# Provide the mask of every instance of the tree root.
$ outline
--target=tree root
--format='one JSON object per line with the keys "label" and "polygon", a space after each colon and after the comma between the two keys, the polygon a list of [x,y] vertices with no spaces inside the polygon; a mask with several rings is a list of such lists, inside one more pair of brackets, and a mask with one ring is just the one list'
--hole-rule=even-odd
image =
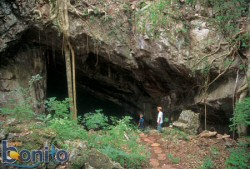
{"label": "tree root", "polygon": [[216,50],[213,52],[209,54],[204,56],[197,62],[193,65],[191,69],[192,69],[196,66],[202,61],[206,58],[215,54],[218,52],[219,52],[220,48],[221,50],[221,45],[224,45],[229,44],[227,42],[223,43],[220,42]]}

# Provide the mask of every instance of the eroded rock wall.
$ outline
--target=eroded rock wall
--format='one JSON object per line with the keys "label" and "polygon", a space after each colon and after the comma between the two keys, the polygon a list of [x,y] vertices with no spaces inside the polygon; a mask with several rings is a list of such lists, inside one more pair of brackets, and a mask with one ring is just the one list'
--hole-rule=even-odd
{"label": "eroded rock wall", "polygon": [[[148,0],[145,7],[140,7],[139,1],[128,2],[108,1],[104,4],[91,0],[87,1],[71,1],[72,6],[69,7],[70,40],[76,55],[77,73],[77,80],[81,87],[98,97],[106,99],[125,107],[130,111],[138,111],[145,112],[145,119],[155,119],[155,106],[162,104],[166,112],[179,112],[183,109],[188,108],[200,113],[204,113],[204,103],[206,102],[211,123],[215,119],[229,119],[232,112],[232,99],[235,93],[235,81],[241,60],[224,57],[233,50],[215,26],[209,23],[206,17],[212,14],[210,9],[206,10],[199,5],[194,8],[187,6],[181,8],[171,7],[178,9],[184,17],[184,21],[174,17],[168,19],[166,29],[158,29],[158,38],[152,38],[144,32],[139,31],[138,23],[142,22],[147,16],[147,12],[135,20],[135,12],[144,12],[146,7],[154,3]],[[3,0],[0,7],[1,23],[0,58],[6,58],[6,53],[13,52],[15,45],[24,43],[30,46],[41,46],[44,50],[48,49],[61,54],[63,41],[55,11],[57,6],[44,0],[28,2],[20,0],[7,1]],[[242,87],[244,72],[240,71],[237,85]],[[210,82],[205,100],[204,89],[206,79]],[[20,73],[25,77],[22,81],[29,79],[32,71]],[[209,76],[204,73],[210,63]],[[1,73],[6,72],[6,67],[1,66]],[[229,68],[224,61],[232,61]],[[146,29],[153,26],[146,22]],[[38,72],[43,72],[43,66],[41,66]],[[1,81],[2,86],[7,82]],[[60,62],[64,62],[63,55]],[[11,78],[12,74],[6,78]],[[224,71],[222,75],[217,77]]]}

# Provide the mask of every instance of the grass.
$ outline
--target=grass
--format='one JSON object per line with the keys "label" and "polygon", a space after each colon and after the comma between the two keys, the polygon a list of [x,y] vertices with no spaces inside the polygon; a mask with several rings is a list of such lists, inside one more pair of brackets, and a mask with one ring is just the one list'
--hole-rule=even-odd
{"label": "grass", "polygon": [[182,140],[189,141],[190,139],[189,140],[189,135],[182,131],[178,129],[172,128],[165,128],[167,129],[163,131],[163,137],[168,140],[173,141]]}
{"label": "grass", "polygon": [[175,157],[171,154],[168,154],[168,159],[174,164],[179,164],[180,162],[180,158],[179,157]]}
{"label": "grass", "polygon": [[201,167],[201,169],[210,169],[214,168],[214,164],[211,158],[210,157],[206,157]]}

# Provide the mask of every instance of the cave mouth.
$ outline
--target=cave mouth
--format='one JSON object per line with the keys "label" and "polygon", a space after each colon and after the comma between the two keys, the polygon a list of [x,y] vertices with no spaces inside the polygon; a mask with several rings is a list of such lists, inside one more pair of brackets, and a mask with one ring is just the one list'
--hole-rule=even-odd
{"label": "cave mouth", "polygon": [[[86,113],[93,112],[96,110],[102,109],[104,114],[108,116],[115,116],[120,117],[128,114],[129,113],[125,113],[125,108],[121,106],[103,98],[98,97],[81,86],[87,85],[91,85],[93,83],[89,80],[84,78],[85,82],[81,81],[81,82],[77,81],[77,104],[78,116],[82,116]],[[63,62],[63,56],[59,54],[52,53],[52,51],[48,51],[47,54],[46,60],[47,78],[47,83],[46,98],[55,97],[59,100],[63,100],[68,97],[67,88],[66,69],[65,62]],[[97,83],[95,83],[95,88],[101,88],[102,86]],[[79,72],[76,73],[79,75]]]}

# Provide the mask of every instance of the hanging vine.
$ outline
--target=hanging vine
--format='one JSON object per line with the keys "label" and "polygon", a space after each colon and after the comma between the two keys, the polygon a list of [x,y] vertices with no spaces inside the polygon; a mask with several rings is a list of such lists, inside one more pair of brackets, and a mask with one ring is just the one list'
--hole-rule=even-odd
{"label": "hanging vine", "polygon": [[68,96],[70,100],[71,107],[70,108],[70,112],[72,113],[72,117],[73,119],[77,119],[77,115],[76,96],[76,84],[75,65],[75,57],[74,50],[71,44],[69,37],[70,34],[69,29],[69,20],[68,13],[69,7],[72,8],[72,7],[69,0],[66,1],[56,0],[53,5],[54,5],[55,13],[52,17],[52,19],[56,19],[58,21],[60,30],[62,32],[63,38],[63,46],[62,44],[63,53],[65,57],[66,70],[67,80],[68,92]]}

